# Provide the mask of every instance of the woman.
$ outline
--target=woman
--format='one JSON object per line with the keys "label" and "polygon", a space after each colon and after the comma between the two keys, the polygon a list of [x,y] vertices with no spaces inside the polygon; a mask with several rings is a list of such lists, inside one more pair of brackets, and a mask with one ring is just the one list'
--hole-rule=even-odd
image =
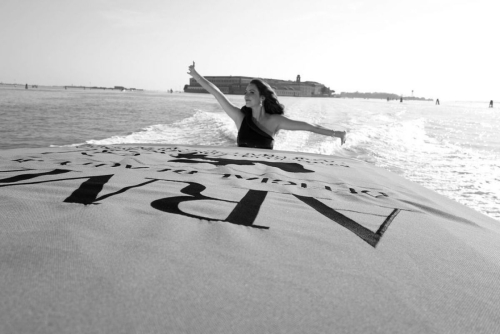
{"label": "woman", "polygon": [[336,131],[301,121],[292,120],[284,116],[284,106],[280,104],[274,91],[268,84],[259,79],[253,79],[246,88],[245,99],[245,106],[240,109],[232,104],[218,88],[198,73],[195,69],[195,62],[189,68],[189,74],[206,90],[214,96],[225,111],[232,119],[236,124],[238,131],[237,144],[241,147],[246,147],[272,149],[274,144],[274,136],[281,130],[297,130],[308,131],[328,136],[337,137],[341,139],[341,144],[344,144],[346,139],[346,131]]}

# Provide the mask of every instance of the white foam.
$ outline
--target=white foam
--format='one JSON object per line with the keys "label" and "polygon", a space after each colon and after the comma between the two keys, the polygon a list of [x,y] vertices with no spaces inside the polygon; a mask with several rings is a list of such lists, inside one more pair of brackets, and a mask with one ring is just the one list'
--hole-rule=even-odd
{"label": "white foam", "polygon": [[[275,139],[275,149],[280,150],[311,153],[329,155],[336,154],[341,155],[345,154],[345,148],[350,145],[344,145],[341,149],[340,141],[338,138],[334,138],[330,136],[325,136],[309,132],[301,131],[280,131]],[[286,116],[295,120],[305,121],[309,123],[321,125],[328,128],[332,128],[340,130],[347,129],[341,124],[332,125],[331,119],[337,117],[336,110],[325,106],[324,100],[320,99],[301,99],[290,98],[283,99],[286,106]]]}
{"label": "white foam", "polygon": [[131,134],[120,136],[114,136],[100,140],[88,140],[87,144],[96,144],[100,145],[142,143],[159,144],[181,144],[194,145],[198,144],[209,145],[224,145],[222,146],[234,145],[236,138],[236,128],[232,120],[224,114],[220,113],[207,112],[199,110],[190,117],[171,124],[158,124],[149,126]]}

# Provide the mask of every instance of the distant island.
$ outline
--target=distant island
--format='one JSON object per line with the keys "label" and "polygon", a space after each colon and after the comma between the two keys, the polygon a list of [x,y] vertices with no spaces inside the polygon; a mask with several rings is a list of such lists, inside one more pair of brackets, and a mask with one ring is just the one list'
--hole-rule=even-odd
{"label": "distant island", "polygon": [[[335,94],[334,98],[335,97],[340,98],[356,98],[373,99],[400,100],[401,96],[396,94],[389,93],[373,92],[368,93],[356,92],[342,92],[339,94]],[[407,96],[403,96],[403,100],[413,100],[430,101],[434,101],[431,99],[420,97]]]}
{"label": "distant island", "polygon": [[[53,86],[40,86],[43,87],[48,87],[65,89],[69,89],[98,90],[107,90],[130,91],[143,91],[143,89],[132,88],[128,88],[121,86],[108,87],[88,86],[82,86],[84,85],[77,86],[73,85],[57,86],[51,85]],[[28,84],[6,83],[0,82],[0,86],[9,86],[18,87],[18,86],[26,89],[33,88],[39,88],[39,85]]]}
{"label": "distant island", "polygon": [[112,90],[127,91],[125,90],[134,91],[144,91],[141,89],[132,88],[128,88],[121,86],[114,86],[113,88],[107,87],[103,87],[91,86],[93,87],[87,86],[75,86],[71,85],[73,86],[64,86],[64,89],[85,89],[83,90],[90,89],[108,90]]}

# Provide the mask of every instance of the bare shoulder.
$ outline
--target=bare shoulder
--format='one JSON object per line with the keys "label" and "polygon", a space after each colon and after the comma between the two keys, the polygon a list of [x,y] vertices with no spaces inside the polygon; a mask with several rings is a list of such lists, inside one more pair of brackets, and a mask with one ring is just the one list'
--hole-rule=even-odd
{"label": "bare shoulder", "polygon": [[273,114],[267,114],[266,112],[267,119],[271,122],[279,122],[280,118],[284,116],[283,115]]}
{"label": "bare shoulder", "polygon": [[283,115],[277,114],[269,114],[268,117],[270,123],[278,125],[284,122],[290,121],[290,119]]}
{"label": "bare shoulder", "polygon": [[268,114],[266,123],[268,124],[268,128],[272,129],[272,132],[275,133],[281,129],[283,128],[281,126],[284,120],[285,122],[287,119],[285,116],[276,114]]}
{"label": "bare shoulder", "polygon": [[280,115],[274,114],[276,115],[272,115],[272,122],[275,127],[277,131],[280,130],[295,130],[299,129],[303,127],[302,122],[291,119],[284,115]]}

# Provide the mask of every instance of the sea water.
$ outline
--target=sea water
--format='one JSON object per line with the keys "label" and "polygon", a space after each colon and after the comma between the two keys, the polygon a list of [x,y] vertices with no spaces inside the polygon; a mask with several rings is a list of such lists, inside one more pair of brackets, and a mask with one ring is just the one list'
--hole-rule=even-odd
{"label": "sea water", "polygon": [[[441,101],[440,106],[428,101],[396,101],[357,99],[280,97],[280,102],[286,105],[286,115],[290,118],[348,131],[347,143],[341,147],[338,139],[300,131],[281,131],[275,138],[275,149],[280,150],[343,156],[362,160],[387,169],[500,221],[500,137],[496,134],[500,126],[500,107],[488,108],[488,101],[472,102]],[[86,143],[103,145],[136,143],[235,146],[237,131],[234,124],[211,95],[139,91],[91,90],[45,87],[25,89],[21,86],[0,86],[0,149],[78,145]],[[229,95],[228,99],[237,106],[244,105],[242,96]]]}

